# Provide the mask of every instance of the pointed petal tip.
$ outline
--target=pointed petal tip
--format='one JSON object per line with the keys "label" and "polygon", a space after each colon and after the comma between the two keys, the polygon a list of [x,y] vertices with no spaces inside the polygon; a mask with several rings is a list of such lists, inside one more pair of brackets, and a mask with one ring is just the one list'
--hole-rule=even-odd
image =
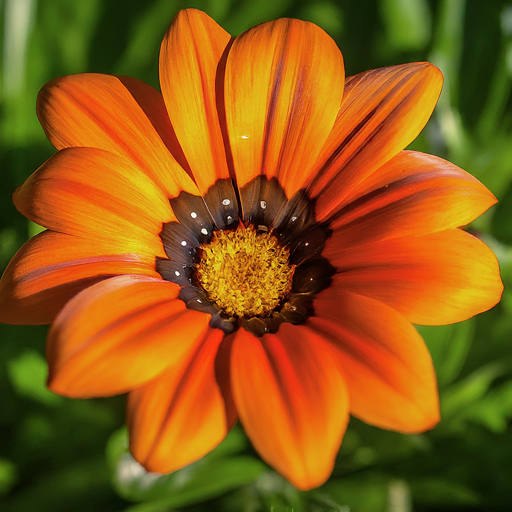
{"label": "pointed petal tip", "polygon": [[[417,68],[417,74],[424,75],[424,79],[429,79],[431,82],[430,86],[438,86],[440,91],[444,81],[444,76],[441,70],[435,65],[427,61],[421,61],[412,63],[404,64],[400,66],[403,69],[410,68]],[[392,66],[398,68],[399,66]]]}
{"label": "pointed petal tip", "polygon": [[219,346],[222,342],[224,333],[218,329],[209,328],[199,348],[191,358],[182,360],[169,371],[165,371],[152,381],[130,393],[128,398],[127,415],[127,422],[130,434],[130,449],[135,458],[150,471],[164,473],[168,473],[195,462],[215,448],[226,436],[231,426],[229,409],[231,405],[227,403],[215,379],[215,362]]}
{"label": "pointed petal tip", "polygon": [[351,413],[354,417],[359,419],[365,423],[380,429],[388,430],[402,434],[411,435],[415,435],[425,433],[435,428],[439,423],[441,419],[439,408],[439,402],[437,402],[437,408],[431,410],[429,414],[425,414],[420,411],[417,417],[413,421],[410,414],[408,418],[408,423],[404,423],[399,428],[395,425],[389,426],[384,425],[380,422],[373,422],[367,418],[360,418],[357,414]]}
{"label": "pointed petal tip", "polygon": [[341,370],[349,392],[351,414],[368,424],[389,430],[410,434],[423,432],[435,426],[439,420],[439,396],[434,366],[424,341],[408,320],[392,308],[379,301],[348,292],[335,284],[332,288],[322,293],[316,301],[315,306],[318,316],[310,320],[309,328],[334,348],[333,356]]}
{"label": "pointed petal tip", "polygon": [[288,324],[281,328],[278,335],[267,335],[259,340],[239,329],[235,338],[232,355],[232,384],[235,401],[241,422],[253,445],[263,459],[300,490],[308,490],[319,486],[327,480],[331,474],[348,421],[349,399],[343,379],[331,356],[329,348],[323,341],[300,326],[292,326]]}
{"label": "pointed petal tip", "polygon": [[[389,430],[404,434],[410,435],[421,434],[430,431],[438,425],[441,419],[440,412],[439,398],[437,393],[432,397],[431,405],[428,409],[424,408],[419,408],[415,411],[406,415],[408,419],[399,426],[395,424],[390,426]],[[364,419],[364,422],[382,429],[388,429],[387,426]],[[356,413],[354,416],[357,417]]]}
{"label": "pointed petal tip", "polygon": [[193,9],[180,11],[174,18],[163,39],[160,50],[159,65],[160,83],[167,113],[196,183],[201,193],[205,194],[218,178],[229,178],[229,171],[226,158],[225,144],[219,119],[218,105],[220,93],[219,69],[220,63],[231,40],[231,36],[204,12]]}

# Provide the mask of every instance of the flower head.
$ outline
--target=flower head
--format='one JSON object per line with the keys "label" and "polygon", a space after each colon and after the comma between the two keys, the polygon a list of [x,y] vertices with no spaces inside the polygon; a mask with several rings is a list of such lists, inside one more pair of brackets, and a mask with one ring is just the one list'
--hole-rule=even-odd
{"label": "flower head", "polygon": [[418,135],[432,113],[443,83],[440,71],[428,63],[393,66],[345,78],[342,55],[330,37],[314,24],[288,18],[261,24],[234,39],[205,14],[194,9],[179,12],[165,36],[160,53],[161,93],[134,78],[87,74],[59,78],[44,86],[38,100],[38,115],[50,141],[59,151],[14,192],[15,205],[24,216],[48,229],[22,246],[0,281],[0,321],[17,324],[53,323],[48,336],[49,388],[69,397],[96,397],[127,393],[131,453],[150,471],[169,472],[193,462],[217,446],[238,418],[260,456],[300,489],[321,485],[330,475],[350,414],[382,428],[411,433],[430,429],[440,420],[435,375],[428,351],[412,324],[444,324],[464,320],[495,305],[502,290],[496,258],[482,242],[461,229],[497,201],[474,177],[443,159],[403,149]]}

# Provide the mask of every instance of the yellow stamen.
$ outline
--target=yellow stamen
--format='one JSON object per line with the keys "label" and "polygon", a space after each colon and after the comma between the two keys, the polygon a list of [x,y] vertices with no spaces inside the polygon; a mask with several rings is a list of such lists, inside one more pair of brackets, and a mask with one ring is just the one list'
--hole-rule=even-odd
{"label": "yellow stamen", "polygon": [[230,316],[247,317],[268,315],[275,309],[291,289],[294,266],[289,264],[289,250],[281,246],[275,236],[269,233],[260,233],[250,226],[227,232],[215,232],[211,241],[201,247],[200,260],[196,266],[198,281],[205,291],[210,301]]}

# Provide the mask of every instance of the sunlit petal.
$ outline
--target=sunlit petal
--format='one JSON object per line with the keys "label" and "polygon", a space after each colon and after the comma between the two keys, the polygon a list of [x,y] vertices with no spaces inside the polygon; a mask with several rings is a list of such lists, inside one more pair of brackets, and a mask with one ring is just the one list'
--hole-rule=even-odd
{"label": "sunlit petal", "polygon": [[35,236],[22,247],[11,261],[0,281],[0,321],[9,324],[40,324],[51,323],[57,314],[72,297],[82,290],[102,280],[116,275],[129,274],[136,274],[159,278],[154,266],[154,255],[140,252],[127,252],[122,245],[117,247],[115,241],[96,241],[92,244],[90,240],[70,235],[46,231]]}
{"label": "sunlit petal", "polygon": [[342,55],[332,39],[320,28],[310,23],[289,19],[282,19],[257,26],[236,38],[229,52],[226,68],[225,101],[227,125],[235,169],[239,187],[243,186],[260,174],[270,177],[276,176],[283,185],[287,196],[291,197],[305,182],[333,126],[343,93],[344,71]]}
{"label": "sunlit petal", "polygon": [[167,368],[192,354],[203,338],[208,324],[208,315],[187,309],[182,301],[178,300],[179,287],[172,283],[148,277],[127,275],[111,278],[90,287],[74,297],[57,317],[48,335],[47,356],[49,363],[49,388],[55,392],[68,397],[93,397],[120,394],[137,388],[154,378]]}
{"label": "sunlit petal", "polygon": [[258,339],[241,329],[235,337],[232,354],[232,383],[235,402],[242,423],[255,448],[267,462],[300,489],[307,489],[318,486],[326,480],[331,472],[348,419],[348,399],[344,383],[329,351],[320,338],[300,327],[283,325],[276,335],[267,335]]}
{"label": "sunlit petal", "polygon": [[[196,191],[194,184],[177,162],[164,142],[168,142],[172,149],[174,144],[171,139],[172,133],[163,117],[165,108],[160,94],[148,85],[130,78],[126,80],[114,76],[90,73],[66,76],[52,80],[41,90],[37,104],[38,117],[50,141],[58,150],[70,147],[90,147],[103,149],[122,157],[143,171],[158,184],[169,197],[177,196],[181,190]],[[142,97],[144,102],[139,104],[137,100]]]}
{"label": "sunlit petal", "polygon": [[498,262],[491,250],[479,240],[462,230],[448,230],[419,237],[403,237],[373,244],[338,250],[342,244],[330,244],[326,249],[330,261],[336,266],[339,273],[334,278],[334,285],[341,290],[351,291],[380,300],[398,310],[414,324],[437,325],[463,321],[494,306],[500,299],[503,288],[499,274]]}
{"label": "sunlit petal", "polygon": [[421,235],[466,225],[495,204],[496,200],[492,193],[473,177],[447,161],[432,156],[414,152],[402,152],[386,164],[379,170],[380,180],[369,185],[369,191],[338,211],[331,219],[330,225],[334,230],[336,239],[341,241],[347,247],[400,237]]}
{"label": "sunlit petal", "polygon": [[443,76],[437,68],[427,63],[415,63],[373,70],[348,78],[345,87],[343,101],[333,129],[319,157],[313,182],[309,186],[313,197],[319,196],[317,207],[317,214],[322,221],[348,202],[353,196],[354,189],[362,182],[416,138],[430,117],[441,91]]}
{"label": "sunlit petal", "polygon": [[169,116],[199,189],[203,195],[218,178],[229,178],[225,148],[217,109],[218,93],[216,86],[219,61],[232,37],[204,13],[195,9],[188,9],[179,12],[174,19],[162,42],[160,57],[160,80],[163,94]]}
{"label": "sunlit petal", "polygon": [[439,420],[439,406],[435,373],[429,353],[422,339],[412,325],[402,316],[390,307],[375,300],[345,291],[342,286],[335,285],[319,295],[315,302],[316,316],[306,324],[310,330],[331,343],[336,349],[334,357],[342,369],[350,398],[350,413],[366,422],[384,428],[409,433],[416,433],[432,428]]}
{"label": "sunlit petal", "polygon": [[14,202],[19,211],[29,219],[47,228],[60,232],[106,242],[113,241],[117,246],[160,256],[164,255],[162,244],[159,236],[164,222],[169,222],[175,218],[168,201],[160,189],[139,170],[121,158],[103,150],[88,148],[72,148],[58,152],[43,165],[14,193]]}
{"label": "sunlit petal", "polygon": [[136,459],[150,471],[162,473],[173,471],[197,460],[213,449],[225,436],[236,418],[236,414],[231,403],[225,401],[215,379],[215,359],[219,345],[223,338],[223,332],[217,329],[210,329],[204,339],[190,359],[184,359],[166,370],[154,380],[142,387],[131,392],[128,401],[128,423],[130,431],[130,448]]}

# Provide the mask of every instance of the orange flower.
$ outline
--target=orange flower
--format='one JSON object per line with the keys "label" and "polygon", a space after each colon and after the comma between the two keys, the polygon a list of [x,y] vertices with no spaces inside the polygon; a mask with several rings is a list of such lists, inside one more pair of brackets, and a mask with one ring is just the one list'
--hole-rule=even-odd
{"label": "orange flower", "polygon": [[318,486],[329,478],[350,414],[379,427],[412,434],[432,428],[440,419],[434,370],[427,349],[412,324],[443,324],[462,321],[497,304],[502,290],[496,258],[482,242],[458,228],[472,221],[497,201],[474,177],[440,158],[404,150],[426,124],[441,91],[442,74],[427,62],[373,70],[345,80],[342,56],[332,39],[312,23],[283,19],[259,25],[234,39],[203,12],[185,9],[176,16],[164,39],[159,57],[162,94],[136,79],[94,74],[75,75],[54,80],[44,87],[38,99],[38,114],[49,139],[59,150],[14,193],[14,202],[23,216],[49,229],[28,241],[9,264],[0,284],[0,321],[16,324],[53,323],[48,336],[49,387],[68,397],[96,397],[127,393],[131,452],[149,471],[170,472],[198,459],[218,445],[238,418],[260,456],[301,490]]}

